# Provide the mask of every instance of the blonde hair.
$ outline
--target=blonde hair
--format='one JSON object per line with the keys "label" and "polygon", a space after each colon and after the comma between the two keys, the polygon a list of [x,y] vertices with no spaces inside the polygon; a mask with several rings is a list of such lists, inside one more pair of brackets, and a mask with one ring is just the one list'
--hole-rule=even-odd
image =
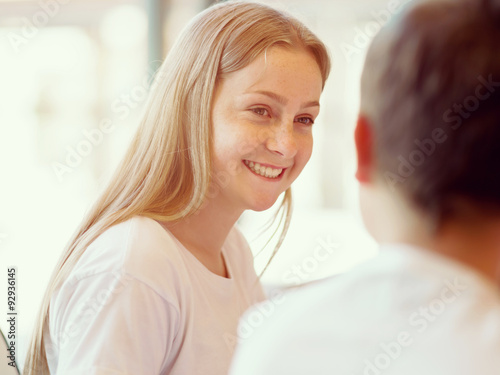
{"label": "blonde hair", "polygon": [[[276,45],[294,48],[304,48],[314,56],[321,71],[324,85],[330,71],[330,63],[327,51],[322,42],[299,21],[281,12],[261,4],[240,2],[228,2],[214,5],[198,15],[183,31],[169,53],[158,73],[151,91],[140,126],[126,154],[107,187],[95,203],[73,236],[55,269],[44,296],[24,367],[24,375],[49,374],[43,335],[48,333],[48,315],[51,296],[68,276],[87,247],[100,235],[110,227],[139,215],[166,222],[187,218],[198,210],[206,198],[211,178],[211,159],[212,151],[210,113],[214,90],[219,76],[236,71],[246,66],[269,48]],[[291,194],[288,188],[279,211],[284,222],[283,230],[273,255],[281,243],[288,227],[291,211]]]}

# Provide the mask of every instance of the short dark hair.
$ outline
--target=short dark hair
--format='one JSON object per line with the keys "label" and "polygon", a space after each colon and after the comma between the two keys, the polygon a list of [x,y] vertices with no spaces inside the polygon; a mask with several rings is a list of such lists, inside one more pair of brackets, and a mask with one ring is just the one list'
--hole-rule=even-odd
{"label": "short dark hair", "polygon": [[465,200],[478,207],[494,208],[495,214],[500,212],[500,0],[434,0],[415,3],[398,18],[388,24],[375,38],[368,52],[363,73],[361,111],[371,120],[377,171],[391,187],[405,194],[424,211],[430,211],[442,217],[456,212],[456,201]]}

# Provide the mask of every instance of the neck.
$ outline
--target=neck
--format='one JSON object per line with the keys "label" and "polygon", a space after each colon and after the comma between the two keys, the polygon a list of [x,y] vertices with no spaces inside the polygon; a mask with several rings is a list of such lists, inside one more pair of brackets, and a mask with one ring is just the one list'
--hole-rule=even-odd
{"label": "neck", "polygon": [[174,222],[162,223],[184,246],[208,268],[216,273],[222,273],[214,270],[221,268],[222,258],[222,247],[230,231],[243,211],[237,211],[233,208],[229,209],[225,209],[225,205],[216,198],[208,198],[201,208],[190,217]]}
{"label": "neck", "polygon": [[471,267],[496,284],[500,286],[500,222],[497,220],[492,221],[488,220],[482,220],[476,221],[468,220],[464,221],[458,220],[446,221],[439,229],[438,233],[431,243],[431,249],[438,253],[456,260]]}
{"label": "neck", "polygon": [[496,284],[500,286],[500,217],[488,216],[473,210],[465,211],[461,218],[447,219],[436,228],[432,224],[432,218],[420,212],[401,197],[378,192],[372,201],[380,202],[378,207],[372,207],[373,212],[385,213],[382,217],[378,216],[372,225],[372,233],[378,242],[405,243],[428,249],[442,255],[462,263],[475,270]]}

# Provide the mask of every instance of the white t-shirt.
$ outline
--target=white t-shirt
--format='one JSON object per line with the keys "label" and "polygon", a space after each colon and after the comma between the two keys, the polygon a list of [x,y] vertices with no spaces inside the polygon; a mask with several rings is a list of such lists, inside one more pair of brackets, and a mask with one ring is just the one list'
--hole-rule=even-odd
{"label": "white t-shirt", "polygon": [[221,277],[211,272],[163,227],[152,219],[137,217],[112,227],[96,239],[86,250],[69,277],[52,297],[49,316],[50,334],[45,335],[45,343],[51,375],[115,375],[122,374],[139,375],[177,374],[188,375],[223,375],[227,374],[235,343],[235,336],[239,317],[251,305],[264,299],[264,295],[253,268],[253,257],[246,241],[236,228],[232,229],[222,249],[230,278]]}
{"label": "white t-shirt", "polygon": [[[230,371],[230,375],[302,375],[307,374],[324,375],[500,375],[500,288],[465,266],[425,250],[403,245],[383,245],[379,256],[359,266],[344,275],[325,280],[281,297],[279,305],[261,310],[270,312],[253,334],[241,340]],[[243,316],[241,325],[260,308],[260,303]],[[476,249],[477,256],[481,256],[481,249]]]}

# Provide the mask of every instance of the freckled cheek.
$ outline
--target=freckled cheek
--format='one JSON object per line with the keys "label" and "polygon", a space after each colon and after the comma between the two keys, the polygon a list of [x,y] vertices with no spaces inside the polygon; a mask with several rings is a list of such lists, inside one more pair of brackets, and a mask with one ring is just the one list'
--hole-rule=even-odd
{"label": "freckled cheek", "polygon": [[313,140],[312,135],[310,135],[305,137],[299,142],[298,149],[298,155],[297,155],[301,160],[304,165],[308,162],[312,154],[313,146]]}
{"label": "freckled cheek", "polygon": [[216,169],[228,172],[233,176],[238,174],[245,169],[242,163],[242,159],[252,159],[256,152],[256,148],[255,137],[254,137],[247,133],[235,131],[234,127],[232,128],[226,128],[225,131],[220,131],[214,141],[214,150],[217,157]]}
{"label": "freckled cheek", "polygon": [[259,138],[259,134],[252,132],[243,132],[236,137],[237,140],[234,143],[235,150],[240,157],[245,157],[249,158],[256,153],[256,151],[260,143]]}

